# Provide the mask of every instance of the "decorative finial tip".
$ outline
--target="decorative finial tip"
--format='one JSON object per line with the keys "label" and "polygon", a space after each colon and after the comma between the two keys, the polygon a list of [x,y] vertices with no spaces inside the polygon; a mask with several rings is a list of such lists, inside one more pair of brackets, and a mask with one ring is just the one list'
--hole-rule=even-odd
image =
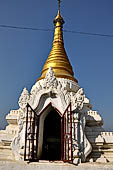
{"label": "decorative finial tip", "polygon": [[60,12],[60,8],[61,0],[58,0],[58,9]]}

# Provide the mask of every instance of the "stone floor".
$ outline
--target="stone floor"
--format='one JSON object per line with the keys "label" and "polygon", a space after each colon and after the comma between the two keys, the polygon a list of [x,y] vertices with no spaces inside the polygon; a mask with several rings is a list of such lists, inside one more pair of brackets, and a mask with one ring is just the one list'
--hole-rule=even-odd
{"label": "stone floor", "polygon": [[30,164],[22,162],[5,161],[0,161],[0,170],[113,170],[113,164],[107,163],[108,164],[99,163],[101,164],[97,163],[87,163],[81,164],[77,166],[65,163],[56,163],[52,162],[38,163],[30,163]]}

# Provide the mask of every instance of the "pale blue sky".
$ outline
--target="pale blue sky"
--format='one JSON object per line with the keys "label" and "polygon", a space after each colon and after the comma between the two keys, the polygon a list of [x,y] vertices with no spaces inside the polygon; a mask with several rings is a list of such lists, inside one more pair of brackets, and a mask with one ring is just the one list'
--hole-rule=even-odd
{"label": "pale blue sky", "polygon": [[[5,117],[9,112],[10,110],[18,108],[18,99],[20,95],[23,88],[26,87],[30,90],[32,86],[40,76],[43,65],[50,51],[52,44],[53,32],[34,31],[26,30],[19,30],[4,28],[0,28],[0,128],[4,128],[5,124],[6,124]],[[94,110],[98,110],[102,116],[104,120],[105,124],[104,126],[106,130],[113,130],[113,38],[93,36],[84,35],[68,33],[64,33],[64,40],[66,51],[72,65],[75,76],[78,80],[81,87],[83,87],[86,95],[89,98]],[[65,21],[64,28],[66,30],[71,30],[88,32],[97,33],[108,34],[113,35],[113,0],[62,0],[61,9],[61,13]],[[27,27],[32,27],[48,29],[54,29],[53,20],[56,15],[57,11],[57,0],[0,0],[0,24]]]}

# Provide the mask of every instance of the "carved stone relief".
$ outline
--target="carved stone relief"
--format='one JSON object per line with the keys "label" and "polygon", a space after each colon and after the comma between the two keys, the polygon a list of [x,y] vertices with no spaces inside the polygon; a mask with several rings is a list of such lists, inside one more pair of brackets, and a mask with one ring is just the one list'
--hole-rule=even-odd
{"label": "carved stone relief", "polygon": [[22,109],[21,108],[20,115],[19,113],[17,121],[18,123],[18,130],[19,128],[18,133],[13,140],[11,144],[12,149],[15,156],[15,159],[18,160],[23,160],[23,155],[24,157],[23,153],[22,152],[21,154],[22,148],[24,153],[25,138],[25,123],[24,118],[25,120],[25,112],[26,114],[25,110],[27,109],[24,109],[24,113]]}

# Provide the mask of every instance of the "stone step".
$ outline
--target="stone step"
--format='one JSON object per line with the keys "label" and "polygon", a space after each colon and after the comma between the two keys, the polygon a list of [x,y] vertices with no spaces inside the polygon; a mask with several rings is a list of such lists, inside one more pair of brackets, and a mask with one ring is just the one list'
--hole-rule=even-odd
{"label": "stone step", "polygon": [[0,160],[5,160],[3,159],[10,160],[14,160],[14,156],[11,150],[0,150]]}

